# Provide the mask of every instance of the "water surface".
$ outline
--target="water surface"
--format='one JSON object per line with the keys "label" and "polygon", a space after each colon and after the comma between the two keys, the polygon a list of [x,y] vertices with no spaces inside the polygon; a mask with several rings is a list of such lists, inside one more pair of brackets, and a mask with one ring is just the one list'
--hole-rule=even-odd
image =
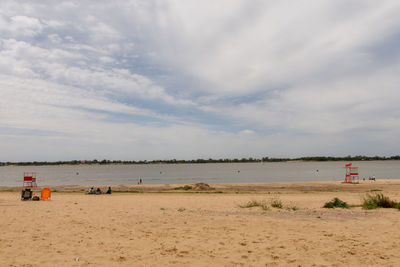
{"label": "water surface", "polygon": [[[155,164],[133,165],[71,165],[49,166],[0,166],[0,186],[22,186],[23,172],[37,172],[38,185],[98,185],[137,184],[140,178],[144,184],[185,184],[198,182],[215,183],[244,183],[322,181],[336,181],[343,180],[345,173],[344,166],[346,162],[279,162],[275,163],[217,163],[195,164]],[[374,175],[379,179],[395,179],[400,178],[400,161],[355,161],[352,166],[358,166],[361,179]]]}

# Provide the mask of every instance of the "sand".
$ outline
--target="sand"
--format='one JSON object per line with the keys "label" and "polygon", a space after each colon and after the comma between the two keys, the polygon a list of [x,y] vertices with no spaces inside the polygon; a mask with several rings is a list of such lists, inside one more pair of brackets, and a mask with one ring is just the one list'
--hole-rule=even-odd
{"label": "sand", "polygon": [[[322,209],[323,204],[336,196],[350,204],[360,204],[366,193],[372,191],[383,193],[396,201],[400,201],[400,180],[367,182],[357,185],[345,185],[333,182],[315,183],[282,183],[260,184],[211,185],[214,189],[195,191],[173,190],[174,186],[126,186],[114,187],[141,193],[114,193],[110,195],[87,195],[79,191],[88,189],[80,187],[57,187],[50,201],[19,201],[19,191],[8,191],[3,187],[0,193],[0,266],[161,266],[269,266],[400,266],[400,211],[393,209],[364,210],[359,207],[348,209]],[[277,199],[283,203],[283,209],[269,207],[266,211],[259,207],[247,208],[239,207],[252,200],[268,203]]]}

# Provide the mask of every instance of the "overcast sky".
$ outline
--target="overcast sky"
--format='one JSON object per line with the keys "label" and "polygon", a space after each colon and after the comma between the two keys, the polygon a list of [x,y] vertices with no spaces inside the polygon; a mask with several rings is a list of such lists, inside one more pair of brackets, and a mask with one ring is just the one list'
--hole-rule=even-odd
{"label": "overcast sky", "polygon": [[45,1],[24,1],[2,0],[0,4],[0,161],[95,159],[120,159],[131,160],[213,158],[326,156],[361,155],[377,155],[388,156],[400,154],[400,0],[279,0],[274,1],[240,0],[197,0]]}

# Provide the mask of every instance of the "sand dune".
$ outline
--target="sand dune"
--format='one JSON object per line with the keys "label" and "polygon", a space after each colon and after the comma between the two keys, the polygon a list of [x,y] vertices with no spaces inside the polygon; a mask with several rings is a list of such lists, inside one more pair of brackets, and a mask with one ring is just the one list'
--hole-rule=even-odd
{"label": "sand dune", "polygon": [[[365,183],[361,185],[346,185],[327,183],[246,185],[218,185],[215,190],[221,190],[227,193],[178,193],[172,190],[167,193],[117,193],[97,196],[74,192],[54,192],[51,201],[23,202],[19,200],[19,192],[0,192],[0,266],[157,266],[161,264],[171,266],[235,266],[239,265],[250,266],[399,266],[400,258],[400,211],[393,209],[382,209],[367,211],[360,208],[344,209],[322,209],[322,204],[336,196],[351,204],[360,204],[365,192],[377,190],[400,202],[400,181],[383,182],[377,183]],[[270,203],[275,198],[283,203],[283,209],[271,208],[266,211],[258,207],[248,208],[238,207],[252,200]]]}

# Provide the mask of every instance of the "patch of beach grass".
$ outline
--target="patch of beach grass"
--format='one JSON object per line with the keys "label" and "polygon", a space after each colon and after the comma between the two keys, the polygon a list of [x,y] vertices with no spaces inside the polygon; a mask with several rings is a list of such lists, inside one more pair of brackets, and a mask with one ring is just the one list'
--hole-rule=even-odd
{"label": "patch of beach grass", "polygon": [[269,210],[269,208],[265,201],[260,201],[252,200],[243,205],[239,205],[240,208],[248,208],[259,207],[264,210]]}
{"label": "patch of beach grass", "polygon": [[239,207],[244,208],[249,208],[256,207],[260,206],[260,202],[259,202],[255,200],[252,200],[243,205],[239,205]]}
{"label": "patch of beach grass", "polygon": [[273,198],[271,201],[271,207],[278,208],[278,209],[282,209],[283,207],[282,201],[278,198]]}
{"label": "patch of beach grass", "polygon": [[364,199],[362,206],[364,209],[368,209],[387,208],[398,208],[399,203],[396,202],[392,200],[388,197],[384,195],[382,193],[372,194],[367,194],[367,195]]}
{"label": "patch of beach grass", "polygon": [[298,210],[298,207],[294,206],[289,206],[285,208],[288,210],[294,211]]}
{"label": "patch of beach grass", "polygon": [[324,208],[349,208],[349,205],[345,202],[336,197],[330,201],[325,203],[323,207]]}
{"label": "patch of beach grass", "polygon": [[192,189],[192,186],[188,185],[184,185],[186,186],[176,187],[175,186],[174,190],[187,190],[185,191],[190,190]]}

